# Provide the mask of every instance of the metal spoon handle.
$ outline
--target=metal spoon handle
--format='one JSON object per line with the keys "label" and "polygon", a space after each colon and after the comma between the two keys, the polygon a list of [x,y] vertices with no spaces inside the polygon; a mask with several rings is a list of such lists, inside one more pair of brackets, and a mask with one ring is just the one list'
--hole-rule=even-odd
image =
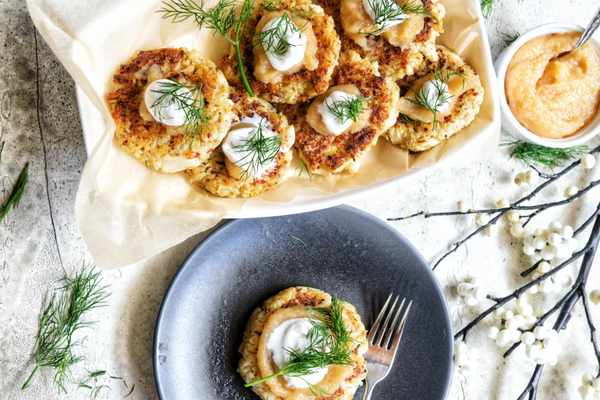
{"label": "metal spoon handle", "polygon": [[600,9],[598,9],[592,20],[586,29],[583,33],[577,45],[571,52],[572,53],[578,50],[590,39],[593,34],[598,28],[600,25]]}

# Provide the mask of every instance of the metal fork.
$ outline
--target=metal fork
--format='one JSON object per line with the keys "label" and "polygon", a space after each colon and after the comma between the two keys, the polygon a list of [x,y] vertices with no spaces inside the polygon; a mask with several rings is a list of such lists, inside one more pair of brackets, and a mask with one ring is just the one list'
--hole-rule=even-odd
{"label": "metal fork", "polygon": [[[366,362],[367,375],[363,400],[370,400],[374,386],[386,377],[392,366],[398,346],[412,302],[411,300],[405,310],[399,325],[395,333],[390,347],[390,341],[394,328],[407,298],[403,299],[390,325],[389,322],[400,296],[397,296],[387,315],[385,321],[380,328],[381,321],[386,313],[386,310],[392,297],[391,293],[378,316],[368,336],[369,345],[367,351],[363,356]],[[376,332],[379,331],[375,340],[374,340]],[[386,330],[387,334],[383,337]]]}

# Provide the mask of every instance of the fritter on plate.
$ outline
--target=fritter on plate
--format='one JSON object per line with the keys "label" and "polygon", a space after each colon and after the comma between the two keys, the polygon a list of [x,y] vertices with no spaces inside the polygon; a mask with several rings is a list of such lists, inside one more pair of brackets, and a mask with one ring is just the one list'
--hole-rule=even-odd
{"label": "fritter on plate", "polygon": [[325,135],[317,132],[308,122],[306,117],[310,104],[306,103],[294,106],[281,106],[282,111],[294,126],[296,131],[296,146],[302,159],[311,173],[324,174],[338,173],[346,169],[353,173],[358,170],[360,157],[376,143],[379,136],[391,127],[397,119],[398,112],[399,90],[397,84],[390,78],[382,77],[377,68],[377,64],[362,58],[354,51],[343,52],[340,58],[340,63],[333,78],[332,85],[352,85],[356,87],[368,102],[369,116],[368,124],[358,131],[353,133],[345,133],[337,136]]}
{"label": "fritter on plate", "polygon": [[[264,69],[270,66],[266,60],[263,47],[252,46],[257,38],[255,34],[257,27],[265,15],[270,13],[266,10],[261,10],[248,24],[245,35],[241,39],[240,47],[246,76],[254,94],[271,102],[293,104],[306,101],[325,91],[329,86],[332,74],[338,62],[340,42],[335,30],[334,21],[330,16],[326,15],[321,7],[313,4],[308,0],[286,0],[281,3],[280,11],[298,17],[306,22],[300,25],[305,27],[307,33],[312,33],[316,42],[315,47],[308,45],[304,61],[306,65],[299,70],[289,74],[277,75],[278,81],[268,83],[257,79],[256,63],[261,60],[260,75],[262,80],[273,75]],[[241,90],[245,90],[239,73],[235,48],[232,45],[230,50],[223,55],[219,65],[229,82]],[[312,47],[316,52],[308,60],[306,55]],[[258,0],[255,9],[261,6],[264,0]]]}
{"label": "fritter on plate", "polygon": [[[472,122],[479,110],[484,98],[484,90],[478,77],[470,66],[466,65],[460,57],[442,46],[437,46],[438,62],[428,62],[425,68],[416,74],[399,82],[402,97],[399,104],[400,114],[394,126],[383,135],[393,143],[414,152],[420,152],[432,148],[461,130]],[[408,88],[413,87],[418,91],[418,85],[429,79],[433,73],[453,74],[455,90],[449,102],[448,112],[438,113],[434,126],[433,116],[429,111],[421,109],[407,98],[414,98],[414,92]],[[452,80],[449,85],[452,92]]]}
{"label": "fritter on plate", "polygon": [[[344,22],[348,17],[348,9],[360,10],[363,2],[362,0],[318,0],[318,4],[322,6],[327,14],[332,16],[335,20],[337,33],[341,41],[341,51],[353,50],[369,60],[378,62],[380,71],[383,76],[390,76],[395,79],[401,79],[405,76],[411,75],[416,71],[423,68],[426,61],[435,61],[437,55],[435,51],[435,42],[439,34],[443,32],[442,20],[445,14],[445,8],[436,0],[419,0],[428,14],[410,14],[410,19],[399,25],[389,28],[379,35],[370,35],[358,33],[350,34],[344,29]],[[400,30],[396,44],[392,44],[388,38],[385,31]],[[364,30],[372,33],[374,27],[366,26]],[[420,24],[413,21],[418,20]]]}
{"label": "fritter on plate", "polygon": [[[249,383],[263,378],[259,364],[259,348],[262,336],[263,328],[273,314],[279,310],[286,309],[306,309],[312,307],[327,307],[331,305],[331,296],[323,291],[307,287],[291,287],[266,300],[261,306],[255,309],[250,318],[244,333],[243,341],[239,349],[241,355],[238,370],[245,382]],[[330,395],[320,398],[324,400],[347,400],[352,399],[355,392],[362,382],[366,375],[366,363],[362,356],[366,351],[368,347],[365,328],[354,306],[343,302],[343,315],[347,326],[353,331],[352,336],[357,342],[351,357],[355,363],[354,367],[348,367],[330,366],[325,379],[318,385],[323,387]],[[252,390],[259,395],[261,399],[278,400],[283,398],[276,393],[285,393],[290,391],[283,377],[278,377],[253,386]],[[317,399],[308,389],[296,389],[293,394],[304,400]]]}
{"label": "fritter on plate", "polygon": [[[199,165],[206,160],[227,133],[233,116],[232,111],[233,104],[229,99],[229,86],[224,76],[210,60],[204,60],[199,52],[194,50],[167,48],[155,50],[142,51],[128,62],[120,66],[113,78],[115,90],[106,96],[109,108],[116,125],[115,137],[121,147],[142,162],[149,168],[162,172],[171,173]],[[202,134],[197,133],[185,135],[185,126],[167,126],[159,122],[151,115],[144,101],[145,87],[159,79],[173,79],[191,88],[201,84],[200,92],[205,106],[207,121],[202,126]]]}
{"label": "fritter on plate", "polygon": [[232,177],[226,164],[226,158],[221,147],[217,148],[206,162],[195,168],[186,171],[190,177],[190,183],[198,185],[211,193],[221,197],[253,197],[271,188],[282,180],[293,158],[294,128],[288,124],[286,117],[276,111],[272,105],[262,99],[250,97],[246,94],[232,89],[230,97],[234,104],[233,111],[235,115],[234,124],[246,118],[262,117],[269,129],[277,133],[281,138],[281,146],[273,161],[274,165],[263,174],[258,176],[243,176]]}

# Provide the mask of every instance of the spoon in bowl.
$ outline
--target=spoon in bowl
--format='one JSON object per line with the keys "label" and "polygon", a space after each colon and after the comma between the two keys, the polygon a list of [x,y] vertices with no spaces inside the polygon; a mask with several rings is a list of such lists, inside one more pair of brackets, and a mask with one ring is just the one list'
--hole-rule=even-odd
{"label": "spoon in bowl", "polygon": [[575,48],[570,51],[569,54],[573,54],[579,50],[589,40],[600,25],[600,8],[599,8],[588,26],[583,33]]}

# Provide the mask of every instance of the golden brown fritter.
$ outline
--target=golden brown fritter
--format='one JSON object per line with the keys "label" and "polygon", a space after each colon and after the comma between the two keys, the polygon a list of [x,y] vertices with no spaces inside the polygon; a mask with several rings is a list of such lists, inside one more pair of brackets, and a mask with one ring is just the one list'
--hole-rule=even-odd
{"label": "golden brown fritter", "polygon": [[230,97],[234,104],[235,123],[244,117],[261,116],[266,120],[271,130],[282,136],[281,152],[275,157],[276,165],[261,176],[236,179],[230,176],[225,163],[225,156],[220,146],[215,150],[207,161],[198,167],[186,170],[190,178],[190,183],[199,185],[209,192],[221,197],[253,197],[271,188],[282,180],[293,158],[294,128],[288,124],[286,117],[280,114],[267,102],[256,97],[252,98],[246,94],[232,89]]}
{"label": "golden brown fritter", "polygon": [[392,45],[382,36],[366,35],[366,49],[360,46],[345,34],[341,21],[342,16],[340,10],[341,0],[316,0],[323,7],[326,13],[334,18],[336,29],[341,41],[341,51],[354,50],[371,61],[377,61],[382,76],[390,76],[397,80],[407,75],[411,75],[416,71],[423,68],[426,60],[435,61],[436,54],[435,49],[435,41],[443,29],[442,19],[445,13],[444,7],[436,0],[422,0],[423,5],[431,15],[425,16],[424,27],[410,46],[398,47]]}
{"label": "golden brown fritter", "polygon": [[[167,48],[158,50],[142,51],[127,63],[120,66],[114,76],[115,91],[108,94],[106,99],[116,126],[115,138],[123,149],[154,170],[170,173],[179,171],[198,165],[209,157],[228,131],[233,115],[231,111],[233,104],[228,98],[229,86],[223,75],[210,60],[203,60],[200,53],[194,50]],[[144,100],[144,91],[146,86],[154,80],[172,78],[184,83],[188,81],[191,87],[202,83],[201,93],[209,116],[209,130],[204,127],[201,138],[197,133],[190,146],[190,138],[184,138],[183,128],[166,126],[155,120],[147,110]]]}
{"label": "golden brown fritter", "polygon": [[296,130],[296,147],[299,151],[301,157],[311,173],[324,174],[337,173],[346,169],[355,173],[358,168],[357,160],[377,142],[378,137],[392,126],[396,120],[398,114],[397,105],[399,98],[399,90],[397,84],[390,78],[380,76],[376,63],[372,63],[362,58],[354,51],[349,51],[341,54],[340,62],[333,79],[332,85],[355,85],[369,102],[368,106],[371,112],[368,125],[356,133],[343,134],[338,136],[328,136],[317,133],[306,121],[306,113],[310,104],[306,103],[294,106],[281,106],[282,111]]}
{"label": "golden brown fritter", "polygon": [[408,93],[408,86],[418,79],[436,71],[452,71],[464,74],[466,91],[458,96],[452,108],[450,114],[436,121],[435,130],[432,131],[433,122],[407,122],[404,116],[400,114],[395,125],[383,135],[392,142],[413,152],[420,152],[432,148],[461,130],[472,122],[479,110],[484,98],[484,90],[477,75],[460,57],[442,46],[437,46],[438,62],[429,62],[423,70],[399,83],[402,97]]}
{"label": "golden brown fritter", "polygon": [[[340,42],[335,30],[333,19],[324,13],[323,9],[319,6],[311,4],[309,0],[285,0],[280,10],[287,10],[298,15],[310,22],[317,42],[317,54],[318,64],[317,68],[311,71],[305,68],[295,73],[286,76],[278,83],[264,83],[257,80],[254,75],[254,56],[252,42],[256,26],[263,15],[267,14],[266,10],[259,12],[248,24],[245,36],[241,40],[240,46],[246,75],[254,94],[271,102],[294,104],[308,100],[325,91],[329,86],[332,74],[338,62]],[[232,45],[231,50],[223,55],[219,65],[230,84],[235,86],[241,90],[245,90],[239,73],[235,49]],[[259,7],[265,0],[258,0],[255,7]]]}
{"label": "golden brown fritter", "polygon": [[[261,371],[258,365],[257,355],[262,331],[270,316],[278,310],[285,308],[298,307],[328,307],[331,303],[331,296],[323,291],[307,287],[291,287],[266,300],[262,305],[254,310],[248,322],[239,350],[241,357],[238,367],[238,371],[247,383],[262,379]],[[358,341],[352,356],[355,366],[349,375],[341,382],[336,390],[330,391],[331,395],[319,398],[321,400],[350,400],[366,376],[366,363],[362,356],[367,350],[366,332],[360,317],[356,311],[355,307],[348,303],[344,302],[343,307],[344,318],[353,332],[352,336]],[[275,395],[267,383],[263,382],[252,387],[252,390],[265,400],[283,400],[280,396]],[[314,399],[318,398],[309,394],[303,398]]]}

